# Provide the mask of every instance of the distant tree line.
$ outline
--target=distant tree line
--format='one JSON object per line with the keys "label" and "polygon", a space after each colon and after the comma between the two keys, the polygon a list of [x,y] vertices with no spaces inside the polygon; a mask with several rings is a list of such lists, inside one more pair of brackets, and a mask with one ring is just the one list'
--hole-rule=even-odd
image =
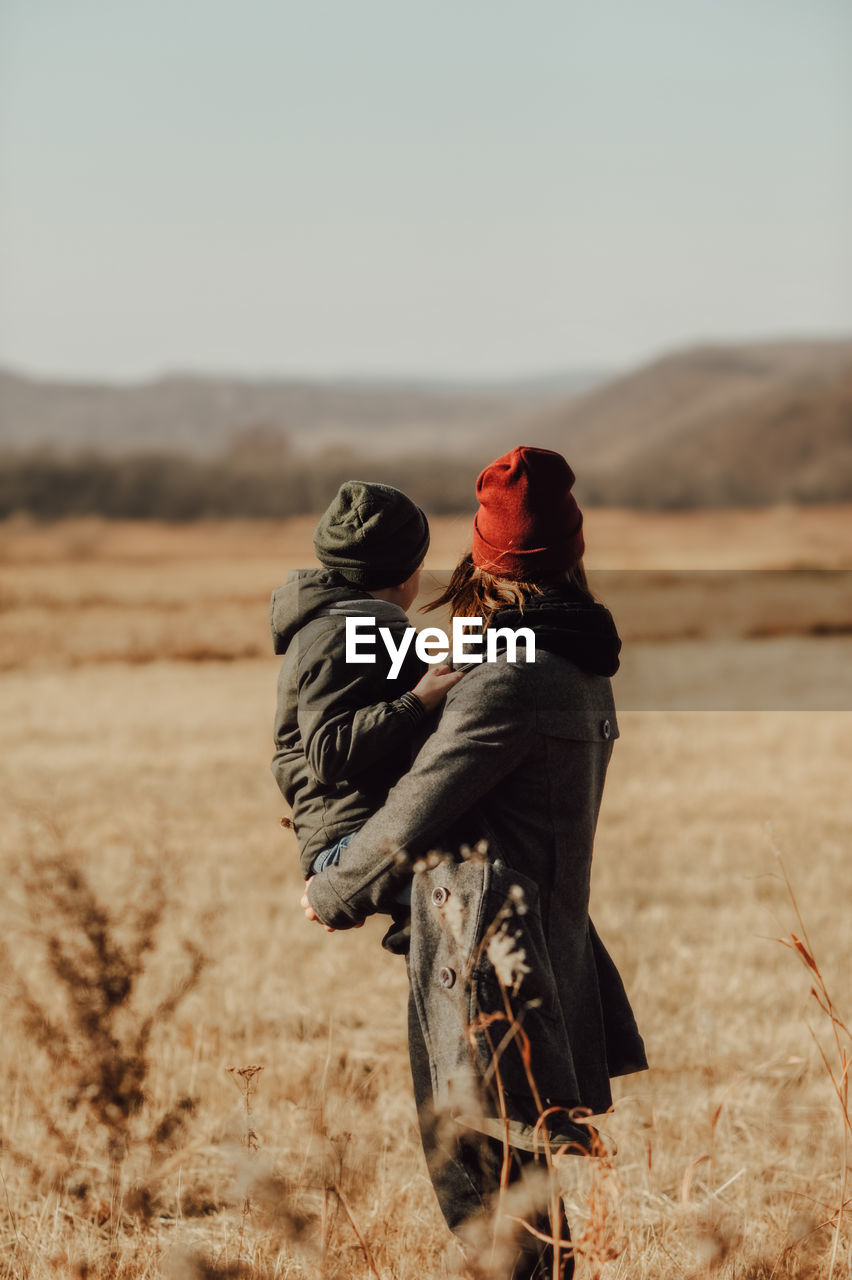
{"label": "distant tree line", "polygon": [[393,459],[363,458],[339,450],[313,458],[287,456],[247,456],[238,452],[211,459],[171,453],[112,456],[91,452],[69,457],[42,451],[0,453],[0,519],[21,512],[43,520],[94,515],[108,518],[189,521],[204,518],[275,518],[312,513],[325,507],[341,482],[352,477],[395,484],[433,515],[469,512],[475,508],[474,486],[482,461],[415,456]]}
{"label": "distant tree line", "polygon": [[[402,489],[432,515],[470,513],[475,509],[475,479],[484,463],[481,448],[475,456],[447,456],[445,451],[397,456],[373,456],[335,447],[310,458],[290,451],[283,439],[239,439],[228,451],[215,457],[169,452],[114,455],[92,451],[71,455],[39,450],[0,453],[0,519],[22,512],[43,520],[80,516],[186,522],[206,518],[278,518],[321,511],[345,479],[354,478],[384,482]],[[579,468],[576,492],[581,506],[618,506],[659,510],[684,510],[703,507],[742,507],[784,503],[852,502],[852,450],[828,456],[814,469],[800,463],[784,467],[724,465],[722,459],[701,467],[674,458],[665,466],[645,462],[604,470]]]}

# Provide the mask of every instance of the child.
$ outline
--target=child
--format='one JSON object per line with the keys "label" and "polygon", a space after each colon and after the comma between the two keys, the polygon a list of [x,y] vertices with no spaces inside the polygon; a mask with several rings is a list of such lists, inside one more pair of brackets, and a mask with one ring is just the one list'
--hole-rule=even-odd
{"label": "child", "polygon": [[346,663],[345,617],[366,615],[390,630],[396,646],[410,623],[405,611],[417,596],[420,570],[430,540],[426,515],[400,491],[382,484],[352,481],[343,484],[316,528],[312,542],[323,569],[294,571],[272,596],[270,616],[275,652],[282,655],[274,733],[276,749],[271,768],[292,812],[304,879],[337,862],[348,840],[383,803],[392,785],[406,772],[425,733],[424,720],[462,675],[445,668],[427,668],[409,646],[397,677],[389,680],[390,659],[386,645],[375,645],[375,664]]}

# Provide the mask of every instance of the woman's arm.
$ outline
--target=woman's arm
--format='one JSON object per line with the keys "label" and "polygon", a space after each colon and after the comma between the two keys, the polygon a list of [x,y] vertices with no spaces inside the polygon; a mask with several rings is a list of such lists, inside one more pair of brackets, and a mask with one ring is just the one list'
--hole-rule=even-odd
{"label": "woman's arm", "polygon": [[402,879],[409,874],[408,859],[416,858],[437,846],[451,824],[497,786],[520,763],[531,747],[535,720],[534,706],[524,695],[524,667],[501,662],[487,663],[468,673],[448,699],[441,721],[418,755],[410,771],[392,789],[384,806],[370,819],[350,843],[340,864],[314,877],[307,890],[308,900],[322,922],[335,928],[352,927],[374,911],[388,910]]}

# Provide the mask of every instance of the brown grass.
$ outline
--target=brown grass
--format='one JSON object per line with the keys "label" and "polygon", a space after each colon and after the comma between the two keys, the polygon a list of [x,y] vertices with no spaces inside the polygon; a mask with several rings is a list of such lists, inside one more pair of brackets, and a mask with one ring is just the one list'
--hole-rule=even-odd
{"label": "brown grass", "polygon": [[[314,517],[300,517],[284,522],[235,522],[174,526],[84,520],[42,526],[23,519],[5,522],[0,539],[0,669],[113,662],[138,665],[165,660],[200,662],[263,658],[269,653],[267,607],[270,591],[283,581],[287,569],[315,564],[311,540]],[[812,568],[852,570],[852,507],[810,509],[778,508],[757,512],[709,512],[678,516],[593,510],[586,515],[587,563],[592,574],[605,569],[600,588],[617,611],[624,638],[635,641],[682,638],[725,631],[724,618],[735,619],[739,634],[809,634],[821,628],[844,636],[852,622],[852,607],[848,587],[829,599],[823,580],[804,581],[792,589],[782,574],[776,584],[762,580],[759,597],[746,576],[716,579],[689,571]],[[427,570],[449,570],[470,544],[469,517],[446,517],[433,520]],[[423,581],[423,599],[436,594],[440,580],[427,572]],[[796,597],[795,615],[788,609],[791,593]]]}
{"label": "brown grass", "polygon": [[[272,554],[254,528],[133,531],[97,529],[99,548],[71,560],[63,549],[79,530],[17,530],[4,545],[2,639],[14,661],[0,676],[3,820],[0,848],[6,891],[0,926],[11,956],[2,975],[0,1278],[58,1277],[361,1277],[450,1277],[458,1271],[419,1152],[405,1052],[405,966],[379,949],[380,925],[330,937],[303,921],[295,846],[267,767],[276,662],[271,656],[199,663],[175,660],[168,647],[148,664],[68,662],[69,650],[96,658],[108,631],[114,654],[148,611],[134,602],[192,599],[184,615],[153,608],[152,648],[169,640],[179,615],[210,646],[229,615],[265,643],[265,600],[287,562],[303,559],[304,531]],[[847,712],[623,712],[597,840],[593,913],[626,978],[653,1065],[649,1073],[616,1083],[616,1111],[606,1127],[618,1143],[617,1182],[593,1188],[591,1162],[574,1161],[566,1189],[569,1220],[578,1238],[595,1229],[604,1195],[625,1249],[601,1267],[602,1280],[807,1280],[847,1274],[852,1244],[848,1211],[835,1235],[845,1154],[837,1097],[808,1021],[829,1053],[810,968],[800,970],[775,939],[803,935],[775,866],[764,823],[771,820],[826,987],[849,1024],[842,979],[852,968],[848,897],[852,720]],[[139,979],[139,1011],[155,1009],[182,974],[182,937],[198,943],[205,918],[210,962],[195,989],[152,1031],[137,1126],[143,1137],[185,1097],[197,1102],[161,1154],[140,1142],[126,1172],[141,1192],[134,1212],[110,1216],[108,1197],[77,1198],[68,1177],[45,1184],[18,1154],[44,1172],[66,1159],[47,1121],[72,1133],[77,1170],[110,1187],[104,1126],[86,1103],[69,1111],[65,1078],[27,1028],[11,965],[55,1018],[65,1017],[64,987],[44,966],[50,921],[23,886],[28,866],[57,852],[51,821],[122,938],[137,913],[156,906],[150,862],[160,867],[166,903]],[[242,1062],[264,1066],[250,1119],[259,1150],[246,1151],[244,1106],[226,1071]],[[613,527],[638,559],[662,561],[649,526],[630,535],[616,512]],[[110,601],[108,617],[82,624],[75,601],[94,594]],[[763,524],[755,530],[755,565],[778,541]],[[700,536],[688,522],[676,538],[680,562]],[[838,554],[843,526],[808,534]],[[39,614],[38,595],[50,591],[54,604]],[[724,554],[744,554],[743,531]]]}

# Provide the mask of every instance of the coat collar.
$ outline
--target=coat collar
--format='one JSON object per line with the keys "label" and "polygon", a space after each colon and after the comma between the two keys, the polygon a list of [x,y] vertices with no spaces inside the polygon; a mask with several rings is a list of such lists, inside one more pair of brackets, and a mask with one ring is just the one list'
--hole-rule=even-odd
{"label": "coat collar", "polygon": [[590,674],[612,676],[618,670],[621,641],[609,610],[580,589],[566,584],[566,588],[554,588],[526,597],[522,608],[508,607],[494,613],[491,625],[515,629],[524,626],[534,630],[537,647],[569,660]]}

